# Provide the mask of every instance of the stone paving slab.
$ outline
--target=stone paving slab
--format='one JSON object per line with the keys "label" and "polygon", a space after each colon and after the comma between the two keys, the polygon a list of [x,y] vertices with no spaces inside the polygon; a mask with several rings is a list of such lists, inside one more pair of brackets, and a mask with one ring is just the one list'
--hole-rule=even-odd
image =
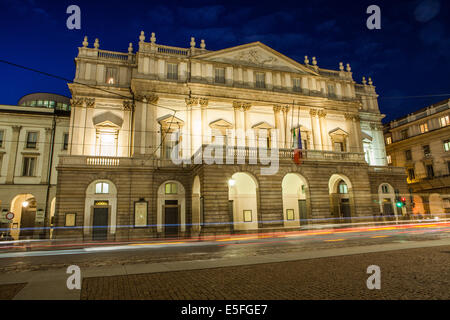
{"label": "stone paving slab", "polygon": [[[130,300],[152,299],[161,300],[194,300],[203,299],[226,300],[232,299],[243,300],[341,299],[450,299],[450,271],[448,267],[450,259],[450,246],[433,247],[369,253],[294,261],[206,269],[88,278],[83,279],[81,299],[107,300],[111,299]],[[381,269],[381,290],[369,290],[366,285],[368,276],[366,268],[370,265],[378,265]]]}
{"label": "stone paving slab", "polygon": [[[324,249],[311,251],[293,252],[277,254],[270,254],[240,257],[217,259],[186,261],[180,261],[153,263],[146,263],[123,265],[115,265],[81,268],[82,278],[86,278],[110,276],[124,276],[136,274],[157,273],[175,271],[192,270],[209,268],[228,267],[247,265],[264,264],[282,261],[294,261],[335,256],[344,256],[372,252],[381,252],[389,250],[393,250],[417,248],[433,248],[437,246],[450,245],[450,238],[428,241],[414,241],[365,246],[340,248]],[[15,297],[15,299],[80,299],[80,290],[68,290],[66,286],[66,280],[69,275],[65,273],[68,265],[63,268],[41,271],[24,272],[0,274],[0,284],[7,284],[28,283]]]}
{"label": "stone paving slab", "polygon": [[18,293],[26,286],[26,283],[15,283],[13,284],[8,284],[0,285],[0,300],[12,300],[16,295]]}

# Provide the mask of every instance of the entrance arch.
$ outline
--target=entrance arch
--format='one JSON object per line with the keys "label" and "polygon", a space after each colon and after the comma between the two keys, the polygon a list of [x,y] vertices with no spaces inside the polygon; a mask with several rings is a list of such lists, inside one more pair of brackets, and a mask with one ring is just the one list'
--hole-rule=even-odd
{"label": "entrance arch", "polygon": [[351,223],[351,218],[354,214],[354,209],[352,184],[350,180],[347,176],[340,174],[334,174],[330,177],[328,186],[329,190],[331,207],[333,216],[337,218],[336,222]]}
{"label": "entrance arch", "polygon": [[234,173],[229,181],[229,191],[230,211],[232,211],[233,224],[234,230],[251,230],[258,229],[258,219],[257,196],[258,184],[255,178],[250,174],[242,172]]}
{"label": "entrance arch", "polygon": [[91,236],[93,240],[102,240],[110,238],[115,234],[116,228],[117,196],[117,189],[113,182],[101,179],[103,180],[96,180],[89,184],[86,190],[84,225],[84,235],[87,237]]}
{"label": "entrance arch", "polygon": [[392,217],[398,215],[396,214],[396,210],[395,201],[396,203],[395,189],[388,183],[383,183],[379,185],[378,190],[379,199],[380,211],[381,212],[383,216],[390,216]]}
{"label": "entrance arch", "polygon": [[282,183],[283,210],[284,226],[291,227],[307,224],[307,220],[309,217],[309,192],[308,185],[305,178],[299,174],[295,173],[289,173],[284,176]]}
{"label": "entrance arch", "polygon": [[161,184],[158,189],[157,212],[157,232],[168,237],[175,237],[184,235],[186,226],[185,205],[185,189],[181,183],[175,180],[168,180]]}
{"label": "entrance arch", "polygon": [[192,231],[193,235],[197,235],[199,234],[201,230],[202,220],[202,210],[203,212],[202,204],[201,191],[200,180],[198,176],[195,176],[193,183],[192,192]]}
{"label": "entrance arch", "polygon": [[10,225],[10,235],[16,240],[30,238],[33,236],[35,225],[37,203],[35,198],[33,194],[20,194],[15,196],[11,202],[10,211],[14,213],[14,217],[12,222]]}

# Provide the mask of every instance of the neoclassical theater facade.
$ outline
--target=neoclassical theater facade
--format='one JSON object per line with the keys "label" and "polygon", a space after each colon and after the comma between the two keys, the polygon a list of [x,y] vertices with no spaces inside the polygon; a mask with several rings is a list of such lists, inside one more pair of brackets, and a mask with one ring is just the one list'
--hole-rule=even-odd
{"label": "neoclassical theater facade", "polygon": [[[276,230],[297,230],[305,225],[319,223],[373,221],[373,215],[393,215],[397,220],[409,213],[409,196],[404,169],[387,166],[383,133],[375,88],[370,78],[359,84],[353,80],[350,65],[339,63],[337,71],[320,68],[315,57],[299,63],[259,42],[255,42],[215,51],[207,50],[204,40],[197,47],[195,39],[191,38],[190,49],[157,44],[154,32],[149,39],[141,31],[137,53],[130,43],[127,53],[100,50],[98,39],[90,46],[86,37],[76,56],[76,76],[69,85],[72,95],[68,153],[59,157],[54,236],[90,239],[126,239],[152,237],[196,236],[232,233],[262,232]],[[394,204],[398,196],[407,196],[407,207],[397,208]]]}

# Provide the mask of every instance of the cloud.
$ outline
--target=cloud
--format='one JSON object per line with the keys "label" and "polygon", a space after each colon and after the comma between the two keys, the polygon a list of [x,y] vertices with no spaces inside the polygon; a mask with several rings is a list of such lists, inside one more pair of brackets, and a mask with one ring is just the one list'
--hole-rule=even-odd
{"label": "cloud", "polygon": [[328,20],[315,26],[315,28],[316,32],[335,31],[339,31],[339,29],[336,25],[336,20],[332,19],[333,20]]}
{"label": "cloud", "polygon": [[417,21],[422,22],[426,22],[431,20],[432,19],[439,13],[440,9],[440,1],[438,0],[423,0],[416,8],[414,14]]}
{"label": "cloud", "polygon": [[173,14],[172,10],[165,6],[156,6],[152,8],[152,9],[148,11],[147,15],[150,20],[149,22],[153,25],[159,25],[158,29],[162,26],[168,26],[173,25],[174,21],[175,21],[174,16],[174,12]]}
{"label": "cloud", "polygon": [[214,5],[212,6],[206,6],[194,8],[190,8],[178,7],[176,8],[178,18],[184,22],[188,25],[199,26],[206,26],[214,24],[216,25],[219,21],[221,17],[221,15],[225,10],[224,6],[218,5]]}

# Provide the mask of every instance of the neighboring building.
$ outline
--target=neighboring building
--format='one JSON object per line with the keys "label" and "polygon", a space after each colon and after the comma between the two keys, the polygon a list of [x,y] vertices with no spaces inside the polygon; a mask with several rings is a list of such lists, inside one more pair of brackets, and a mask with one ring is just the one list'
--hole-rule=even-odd
{"label": "neighboring building", "polygon": [[405,167],[408,185],[413,195],[413,213],[419,215],[441,216],[450,213],[450,98],[390,122],[385,125],[384,133],[386,142],[387,158],[390,165],[397,167]]}
{"label": "neighboring building", "polygon": [[[408,209],[394,210],[396,194],[408,195],[403,168],[387,168],[382,127],[376,92],[371,80],[358,84],[353,80],[350,66],[341,63],[337,71],[319,68],[315,57],[301,64],[258,42],[251,43],[216,51],[207,51],[203,39],[198,49],[193,38],[189,49],[156,44],[153,32],[149,43],[141,32],[138,52],[134,53],[131,43],[127,53],[100,50],[98,39],[90,49],[86,37],[78,52],[74,83],[69,84],[72,96],[68,155],[61,156],[59,160],[56,208],[56,236],[90,239],[125,239],[150,236],[184,236],[277,230],[294,230],[307,223],[373,220],[373,213],[405,215]],[[278,146],[271,164],[262,164],[254,145],[257,139],[270,147]],[[215,154],[216,158],[231,160],[226,164],[209,164],[212,155],[206,155],[209,143],[220,144],[223,138],[225,144],[224,155]],[[176,164],[169,158],[172,153],[185,160],[196,159],[193,163]],[[260,171],[274,166],[277,158],[280,166],[272,175],[265,175]],[[255,135],[235,137],[234,133],[251,129]],[[295,163],[299,146],[303,156]],[[257,163],[252,162],[252,155],[258,156]],[[172,141],[173,132],[179,133]]]}
{"label": "neighboring building", "polygon": [[[51,217],[54,213],[57,176],[56,166],[60,155],[67,154],[70,111],[70,99],[59,95],[44,93],[34,93],[21,98],[18,106],[0,105],[0,208],[1,212],[0,223],[2,229],[10,229],[11,236],[15,239],[31,237],[49,237],[50,230],[45,226],[51,226]],[[14,219],[9,224],[5,217],[8,212],[14,212]]]}

